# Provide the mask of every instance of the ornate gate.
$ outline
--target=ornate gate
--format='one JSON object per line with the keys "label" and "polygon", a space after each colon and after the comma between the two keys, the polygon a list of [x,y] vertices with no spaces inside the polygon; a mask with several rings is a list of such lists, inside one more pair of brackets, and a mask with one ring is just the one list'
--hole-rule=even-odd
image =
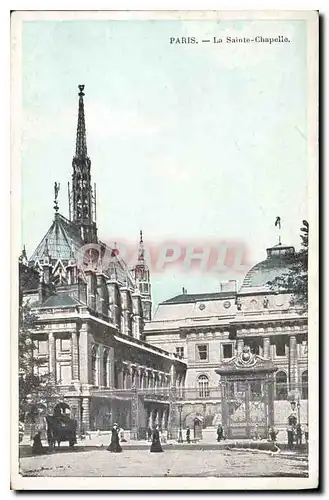
{"label": "ornate gate", "polygon": [[274,414],[273,402],[274,398],[273,387],[273,373],[277,370],[271,361],[251,353],[249,347],[245,347],[242,352],[224,364],[215,372],[221,375],[222,409],[222,424],[228,438],[243,438],[266,437],[269,428],[273,425]]}

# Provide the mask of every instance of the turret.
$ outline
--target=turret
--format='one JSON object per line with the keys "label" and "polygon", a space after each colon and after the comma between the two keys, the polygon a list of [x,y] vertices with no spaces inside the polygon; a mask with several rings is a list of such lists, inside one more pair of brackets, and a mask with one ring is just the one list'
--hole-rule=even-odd
{"label": "turret", "polygon": [[148,267],[145,261],[145,253],[142,230],[140,232],[140,237],[138,255],[138,260],[136,265],[132,270],[136,285],[140,292],[143,308],[143,315],[145,320],[151,320],[152,312],[152,300],[151,291],[150,272]]}

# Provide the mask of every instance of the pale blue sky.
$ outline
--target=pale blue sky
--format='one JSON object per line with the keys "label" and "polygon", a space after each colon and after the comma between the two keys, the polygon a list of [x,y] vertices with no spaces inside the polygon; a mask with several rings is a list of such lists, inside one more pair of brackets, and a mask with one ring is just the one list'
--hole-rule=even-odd
{"label": "pale blue sky", "polygon": [[[146,240],[176,239],[241,240],[248,244],[250,264],[265,258],[265,248],[277,243],[274,219],[280,214],[283,222],[282,238],[285,243],[299,245],[299,229],[302,218],[307,218],[306,34],[304,21],[202,21],[39,21],[24,22],[22,54],[22,96],[23,118],[22,151],[22,239],[30,256],[53,219],[53,182],[61,182],[60,211],[67,216],[67,182],[71,180],[71,167],[76,129],[78,84],[85,84],[85,103],[88,151],[92,161],[92,179],[97,185],[99,235],[105,242],[122,238],[132,241],[138,238],[139,229],[143,228]],[[243,278],[234,274],[208,275],[168,272],[153,278],[154,302],[179,294],[183,285],[192,293],[217,290],[221,279]],[[199,37],[225,36],[288,35],[292,41],[288,44],[224,44],[170,45],[169,38],[173,36],[194,36]]]}

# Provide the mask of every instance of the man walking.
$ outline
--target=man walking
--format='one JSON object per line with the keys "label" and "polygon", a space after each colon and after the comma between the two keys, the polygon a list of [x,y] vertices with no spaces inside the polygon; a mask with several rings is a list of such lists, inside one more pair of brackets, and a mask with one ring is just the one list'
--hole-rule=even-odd
{"label": "man walking", "polygon": [[187,425],[186,432],[186,439],[187,443],[190,443],[190,429]]}
{"label": "man walking", "polygon": [[223,438],[223,428],[221,424],[219,424],[217,428],[217,442],[220,442]]}
{"label": "man walking", "polygon": [[288,447],[290,450],[293,449],[294,435],[294,430],[292,425],[288,425],[287,427],[287,431]]}

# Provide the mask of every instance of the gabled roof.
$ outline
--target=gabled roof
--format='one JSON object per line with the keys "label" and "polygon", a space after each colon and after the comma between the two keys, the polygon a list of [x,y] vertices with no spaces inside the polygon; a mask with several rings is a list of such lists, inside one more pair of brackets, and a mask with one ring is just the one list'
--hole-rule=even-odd
{"label": "gabled roof", "polygon": [[202,301],[218,300],[227,298],[231,298],[236,296],[236,292],[232,291],[228,291],[224,292],[205,293],[199,294],[181,294],[165,301],[160,304],[169,304],[190,303],[194,303]]}
{"label": "gabled roof", "polygon": [[82,247],[84,243],[81,238],[79,230],[77,226],[60,214],[56,214],[53,222],[46,234],[41,241],[30,258],[30,262],[35,262],[38,260],[42,260],[48,252],[52,262],[56,261],[60,259],[63,261],[68,261],[72,255],[72,252],[75,252]]}

